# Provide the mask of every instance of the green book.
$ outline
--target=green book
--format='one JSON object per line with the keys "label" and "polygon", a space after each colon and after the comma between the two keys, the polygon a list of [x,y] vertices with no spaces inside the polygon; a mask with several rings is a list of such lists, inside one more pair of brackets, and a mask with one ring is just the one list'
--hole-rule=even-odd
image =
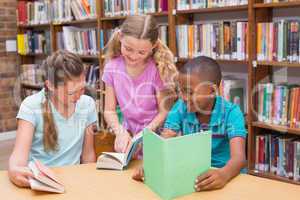
{"label": "green book", "polygon": [[205,172],[211,167],[211,131],[197,133],[193,134],[166,139],[147,129],[145,129],[143,133],[144,170],[145,176],[145,184],[148,186],[163,199],[170,199],[195,192],[194,185],[196,177]]}

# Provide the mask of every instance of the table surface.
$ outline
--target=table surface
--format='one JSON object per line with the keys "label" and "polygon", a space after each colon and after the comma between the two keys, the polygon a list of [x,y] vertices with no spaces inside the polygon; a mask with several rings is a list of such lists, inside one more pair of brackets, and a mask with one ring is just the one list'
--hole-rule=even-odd
{"label": "table surface", "polygon": [[[26,200],[30,199],[37,200],[52,200],[56,199],[63,200],[101,200],[99,199],[108,200],[112,199],[121,200],[150,200],[159,199],[157,195],[150,190],[147,186],[142,183],[134,181],[131,177],[136,166],[140,164],[139,161],[135,161],[130,164],[129,169],[123,171],[103,170],[96,170],[95,164],[87,164],[55,168],[54,170],[65,185],[66,191],[64,194],[55,194],[39,192],[24,188],[18,188],[10,182],[6,171],[0,171],[0,189],[1,199],[6,200]],[[177,198],[177,199],[188,200],[192,199],[209,200],[269,200],[300,200],[300,186],[262,178],[244,174],[241,174],[235,178],[222,189],[218,190],[194,193],[189,195]]]}

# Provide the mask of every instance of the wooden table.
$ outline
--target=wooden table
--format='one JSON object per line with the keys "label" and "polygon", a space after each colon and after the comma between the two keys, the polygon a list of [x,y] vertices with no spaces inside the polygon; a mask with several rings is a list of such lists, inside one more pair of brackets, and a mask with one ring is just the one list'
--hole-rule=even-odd
{"label": "wooden table", "polygon": [[[63,167],[54,169],[57,174],[65,184],[66,189],[66,193],[62,194],[52,194],[33,191],[29,189],[19,188],[12,184],[9,180],[6,171],[0,171],[0,191],[1,199],[6,200],[52,200],[56,199],[63,200],[152,200],[159,199],[157,195],[150,190],[147,186],[142,183],[137,182],[131,179],[134,168],[139,163],[136,161],[131,164],[129,169],[124,171],[100,170],[95,170],[95,164],[89,164]],[[194,199],[201,200],[288,200],[300,200],[300,186],[257,177],[249,175],[239,175],[222,189],[213,191],[194,193],[190,195],[178,198],[184,200]]]}

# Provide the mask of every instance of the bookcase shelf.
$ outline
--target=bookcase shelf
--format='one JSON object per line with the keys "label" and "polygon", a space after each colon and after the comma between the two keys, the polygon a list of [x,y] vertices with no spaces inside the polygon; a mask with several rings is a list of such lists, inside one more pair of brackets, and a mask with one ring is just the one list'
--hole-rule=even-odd
{"label": "bookcase shelf", "polygon": [[266,61],[257,61],[258,66],[259,65],[266,66],[281,67],[299,67],[300,69],[300,63],[296,63],[284,62]]}
{"label": "bookcase shelf", "polygon": [[[114,16],[110,17],[101,17],[100,20],[103,21],[108,21],[119,20],[123,20],[128,16]],[[160,16],[164,17],[163,16],[167,17],[168,16],[168,12],[156,12],[154,13],[149,13],[149,15],[158,16],[158,17]]]}
{"label": "bookcase shelf", "polygon": [[247,11],[248,7],[247,5],[241,5],[239,6],[228,6],[224,7],[208,8],[195,9],[185,10],[176,10],[176,14],[192,14],[209,13],[227,12],[238,11]]}
{"label": "bookcase shelf", "polygon": [[44,53],[29,53],[24,55],[19,54],[19,56],[24,57],[45,57],[48,55]]}
{"label": "bookcase shelf", "polygon": [[298,182],[288,178],[279,176],[276,175],[271,173],[258,171],[254,170],[249,170],[249,172],[248,173],[252,175],[260,177],[267,178],[274,180],[276,180],[288,183],[292,183],[298,185],[300,185],[300,182]]}
{"label": "bookcase shelf", "polygon": [[265,128],[263,129],[268,129],[284,133],[290,133],[295,134],[300,136],[300,129],[298,128],[292,128],[285,126],[273,124],[271,124],[263,122],[255,121],[257,122],[252,122],[252,124],[254,127]]}
{"label": "bookcase shelf", "polygon": [[[248,61],[246,60],[233,60],[221,59],[217,59],[215,60],[219,63],[225,63],[240,64],[248,64]],[[182,63],[184,63],[188,61],[188,59],[186,58],[177,58],[177,62]]]}
{"label": "bookcase shelf", "polygon": [[258,3],[254,4],[254,8],[286,8],[291,7],[300,6],[300,1],[294,1],[289,2],[285,2],[271,3]]}
{"label": "bookcase shelf", "polygon": [[17,27],[20,28],[26,29],[35,28],[50,28],[51,24],[50,26],[50,23],[46,23],[48,24],[18,24]]}
{"label": "bookcase shelf", "polygon": [[55,26],[64,25],[77,25],[86,24],[90,24],[92,23],[97,24],[97,18],[93,18],[91,19],[75,20],[71,21],[67,21],[56,23],[54,23]]}
{"label": "bookcase shelf", "polygon": [[26,83],[21,83],[22,87],[26,88],[27,89],[36,90],[40,90],[44,87],[41,85],[37,85]]}

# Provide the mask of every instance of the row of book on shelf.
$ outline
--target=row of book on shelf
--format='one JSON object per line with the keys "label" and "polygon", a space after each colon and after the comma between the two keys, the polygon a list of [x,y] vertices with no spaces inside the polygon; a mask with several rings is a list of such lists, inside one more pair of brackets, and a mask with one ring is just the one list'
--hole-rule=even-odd
{"label": "row of book on shelf", "polygon": [[286,126],[293,128],[300,128],[300,87],[296,85],[280,84],[267,83],[265,84],[259,84],[258,87],[258,120],[263,122]]}
{"label": "row of book on shelf", "polygon": [[52,0],[52,4],[50,0],[42,0],[40,1],[18,1],[18,23],[21,25],[47,24],[51,22],[58,23],[75,20],[80,20],[87,19],[96,18],[97,14],[96,13],[96,0]]}
{"label": "row of book on shelf", "polygon": [[[42,65],[38,64],[24,64],[20,66],[21,70],[21,83],[24,83],[30,85],[35,85],[42,86],[43,84],[43,72]],[[99,73],[100,75],[99,69],[99,65],[97,64],[89,64],[85,63],[86,79],[86,85],[92,88],[98,89]]]}
{"label": "row of book on shelf", "polygon": [[81,55],[97,55],[99,51],[98,50],[97,43],[99,35],[97,29],[95,28],[82,28],[70,26],[63,26],[62,31],[63,32],[57,32],[57,45],[58,49],[65,49],[73,53],[75,53]]}
{"label": "row of book on shelf", "polygon": [[216,59],[245,60],[248,58],[247,37],[247,27],[248,23],[244,21],[222,21],[211,23],[209,22],[205,23],[190,25],[176,25],[176,36],[178,56],[181,58],[191,58],[196,56],[203,55],[211,57]]}
{"label": "row of book on shelf", "polygon": [[300,29],[299,27],[300,23],[300,19],[280,19],[280,20],[268,23],[257,23],[257,61],[277,61],[282,62],[280,61],[295,62],[300,62]]}
{"label": "row of book on shelf", "polygon": [[50,53],[51,49],[50,38],[50,31],[35,31],[27,30],[27,31],[23,33],[17,34],[17,38],[18,52],[20,55],[33,54],[46,54]]}
{"label": "row of book on shelf", "polygon": [[300,140],[299,136],[297,137],[283,135],[275,132],[263,134],[256,135],[255,141],[256,145],[255,158],[255,170],[259,172],[267,172],[276,175],[294,180],[300,182]]}
{"label": "row of book on shelf", "polygon": [[233,6],[246,5],[248,4],[248,0],[177,0],[177,10],[186,10],[204,8],[213,8],[218,7]]}
{"label": "row of book on shelf", "polygon": [[168,0],[104,0],[104,16],[108,17],[117,16],[122,16],[139,14],[143,14],[159,12],[164,12],[168,10]]}
{"label": "row of book on shelf", "polygon": [[[76,20],[91,19],[95,19],[97,15],[97,11],[96,0],[57,0],[49,1],[51,0],[29,1],[22,0],[18,2],[18,23],[24,25],[43,24],[47,24],[51,22],[58,23]],[[108,17],[151,13],[168,11],[168,0],[103,0],[104,16]],[[246,0],[196,0],[177,0],[177,9],[180,10],[204,8],[220,7],[238,5],[245,5],[249,2]]]}

